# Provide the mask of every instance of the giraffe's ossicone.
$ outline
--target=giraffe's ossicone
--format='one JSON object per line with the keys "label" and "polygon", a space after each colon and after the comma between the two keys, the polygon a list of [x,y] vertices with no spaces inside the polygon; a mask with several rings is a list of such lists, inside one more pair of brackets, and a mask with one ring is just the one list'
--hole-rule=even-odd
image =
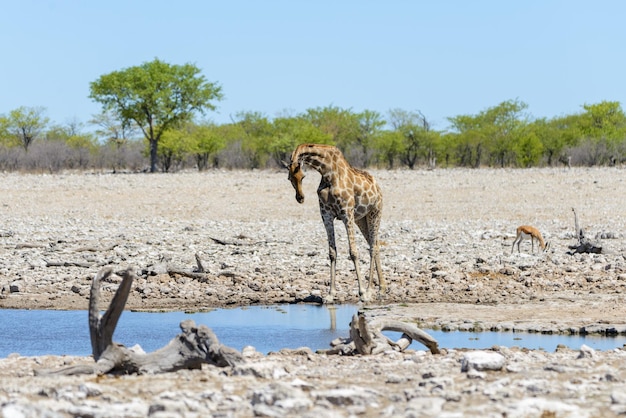
{"label": "giraffe's ossicone", "polygon": [[[380,296],[386,292],[386,284],[382,271],[379,253],[378,233],[382,214],[383,202],[382,192],[374,177],[367,172],[351,166],[338,148],[329,145],[313,144],[301,144],[294,151],[287,167],[289,171],[289,179],[296,192],[295,197],[298,203],[305,202],[301,184],[304,177],[302,165],[307,165],[320,173],[321,179],[317,192],[319,200],[321,216],[327,233],[330,263],[330,291],[325,303],[332,303],[336,294],[335,277],[337,251],[335,239],[334,220],[339,218],[346,227],[349,246],[350,257],[354,264],[358,283],[360,300],[366,302],[371,300],[372,295],[374,271],[376,271],[380,288]],[[370,271],[368,285],[366,289],[359,269],[358,254],[355,238],[355,224],[359,228],[369,245],[370,261]]]}

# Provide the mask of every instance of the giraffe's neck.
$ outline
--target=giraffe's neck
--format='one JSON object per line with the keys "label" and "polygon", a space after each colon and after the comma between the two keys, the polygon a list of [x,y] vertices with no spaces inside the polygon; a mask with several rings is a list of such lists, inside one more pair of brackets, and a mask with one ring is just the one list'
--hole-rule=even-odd
{"label": "giraffe's neck", "polygon": [[338,161],[344,159],[339,155],[333,155],[338,153],[335,148],[318,146],[310,146],[303,146],[297,150],[297,155],[293,156],[302,164],[305,164],[316,170],[324,177],[332,176],[336,172]]}
{"label": "giraffe's neck", "polygon": [[326,156],[320,154],[307,152],[300,155],[300,162],[309,166],[317,171],[323,176],[330,174],[333,170]]}

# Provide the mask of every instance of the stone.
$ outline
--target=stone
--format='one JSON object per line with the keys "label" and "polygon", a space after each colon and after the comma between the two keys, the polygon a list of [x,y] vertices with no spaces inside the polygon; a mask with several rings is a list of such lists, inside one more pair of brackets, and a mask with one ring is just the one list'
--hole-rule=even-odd
{"label": "stone", "polygon": [[580,347],[578,358],[580,359],[585,358],[595,358],[596,351],[592,348],[584,344]]}
{"label": "stone", "polygon": [[362,388],[354,387],[356,388],[346,388],[334,389],[319,391],[314,391],[313,394],[316,399],[322,399],[328,401],[331,405],[344,407],[356,405],[365,406],[375,402],[376,398],[376,394],[372,391]]}
{"label": "stone", "polygon": [[497,371],[502,369],[505,364],[505,357],[497,352],[483,351],[476,351],[472,352],[469,352],[464,355],[461,362],[461,372],[468,372],[469,370],[484,371]]}

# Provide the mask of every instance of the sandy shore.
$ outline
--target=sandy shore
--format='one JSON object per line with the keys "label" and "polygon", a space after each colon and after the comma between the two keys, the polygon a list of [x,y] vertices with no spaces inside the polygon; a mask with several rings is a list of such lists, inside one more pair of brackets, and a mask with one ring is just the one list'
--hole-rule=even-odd
{"label": "sandy shore", "polygon": [[[139,276],[126,307],[145,310],[200,310],[214,307],[318,300],[328,292],[327,244],[315,193],[319,176],[311,170],[305,180],[306,201],[298,205],[285,173],[268,171],[228,172],[155,174],[127,174],[0,175],[0,308],[86,309],[91,278],[104,265],[120,271],[131,266]],[[549,332],[626,332],[626,262],[624,258],[626,246],[626,170],[619,168],[493,170],[373,171],[383,189],[385,204],[381,235],[381,256],[390,291],[368,307],[372,315],[388,315],[424,326],[459,329],[504,329]],[[201,416],[208,411],[226,416],[272,415],[457,416],[543,416],[605,416],[626,411],[626,401],[617,389],[626,382],[624,352],[563,351],[554,353],[496,349],[507,363],[498,371],[460,371],[464,353],[454,351],[437,357],[423,352],[385,355],[383,359],[333,358],[308,353],[250,357],[252,371],[207,369],[176,373],[169,377],[129,376],[122,380],[62,378],[33,377],[32,369],[90,360],[78,358],[0,358],[0,410],[6,417],[28,404],[62,416],[78,416],[70,410],[89,409],[91,416],[114,416],[101,406],[112,400],[130,416]],[[338,303],[357,303],[356,282],[348,256],[344,228],[338,224]],[[530,242],[522,243],[522,254],[510,254],[516,226],[527,223],[538,227],[552,246],[547,253],[530,255]],[[603,254],[568,254],[569,246],[575,244],[573,206],[587,235],[603,246]],[[365,241],[359,238],[361,261],[365,272],[369,263]],[[196,270],[198,258],[206,271],[202,277],[175,273]],[[118,279],[104,285],[105,300],[117,289]],[[297,406],[287,407],[287,395],[298,388]],[[339,402],[330,391],[351,393]]]}

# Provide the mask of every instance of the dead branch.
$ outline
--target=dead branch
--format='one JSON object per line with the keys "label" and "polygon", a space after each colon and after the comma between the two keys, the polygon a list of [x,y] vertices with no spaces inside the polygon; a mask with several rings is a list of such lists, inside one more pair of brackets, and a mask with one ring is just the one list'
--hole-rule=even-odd
{"label": "dead branch", "polygon": [[[283,244],[290,244],[290,241],[283,241],[279,240],[273,241],[268,240],[252,242],[234,241],[223,240],[218,238],[212,237],[208,237],[213,241],[218,244],[226,246],[251,246],[260,245]],[[238,237],[239,238],[247,238],[244,236]]]}
{"label": "dead branch", "polygon": [[83,262],[59,261],[61,262],[53,261],[47,261],[46,263],[46,267],[76,267],[89,268],[93,265],[91,263]]}
{"label": "dead branch", "polygon": [[205,271],[205,270],[200,257],[198,253],[195,253],[195,257],[197,266],[196,272],[199,273],[204,273]]}
{"label": "dead branch", "polygon": [[167,266],[167,273],[171,276],[178,275],[191,278],[199,281],[203,283],[208,281],[207,274],[202,272],[194,272],[175,268]]}
{"label": "dead branch", "polygon": [[208,237],[216,243],[221,245],[225,245],[238,246],[244,245],[243,243],[232,241],[227,241],[212,237]]}
{"label": "dead branch", "polygon": [[[363,313],[359,312],[358,314],[354,315],[350,324],[350,338],[348,339],[335,341],[331,344],[334,348],[318,351],[323,354],[358,355],[375,355],[389,350],[400,351],[404,351],[414,340],[423,344],[434,354],[440,354],[437,341],[421,329],[413,325],[400,321],[382,318],[375,319],[368,322]],[[401,332],[402,336],[399,340],[394,342],[383,334],[383,331]]]}
{"label": "dead branch", "polygon": [[115,243],[108,246],[109,247],[100,248],[93,246],[86,246],[78,247],[72,250],[72,251],[77,252],[103,252],[110,251],[114,249],[120,244]]}
{"label": "dead branch", "polygon": [[33,243],[18,243],[20,244],[16,244],[15,248],[17,249],[21,249],[40,248],[45,248],[49,246],[50,245],[45,244]]}
{"label": "dead branch", "polygon": [[578,244],[569,246],[570,250],[573,250],[568,254],[572,255],[578,253],[594,253],[598,254],[602,253],[602,246],[598,244],[593,242],[587,238],[585,236],[583,229],[579,227],[578,217],[575,208],[571,208],[574,214],[575,222],[575,233],[578,239]]}
{"label": "dead branch", "polygon": [[233,366],[244,362],[242,355],[235,349],[220,344],[214,333],[204,325],[197,326],[193,320],[181,321],[180,326],[182,332],[161,349],[148,354],[138,353],[112,340],[115,329],[126,304],[135,274],[129,269],[124,272],[122,281],[106,312],[100,317],[98,306],[100,299],[100,282],[106,280],[112,273],[112,268],[107,267],[100,270],[92,282],[89,306],[89,324],[93,358],[97,362],[93,365],[80,365],[57,370],[37,370],[37,374],[73,375],[78,374],[128,374],[132,373],[143,374],[151,374],[168,372],[184,369],[200,369],[202,362],[220,367]]}

